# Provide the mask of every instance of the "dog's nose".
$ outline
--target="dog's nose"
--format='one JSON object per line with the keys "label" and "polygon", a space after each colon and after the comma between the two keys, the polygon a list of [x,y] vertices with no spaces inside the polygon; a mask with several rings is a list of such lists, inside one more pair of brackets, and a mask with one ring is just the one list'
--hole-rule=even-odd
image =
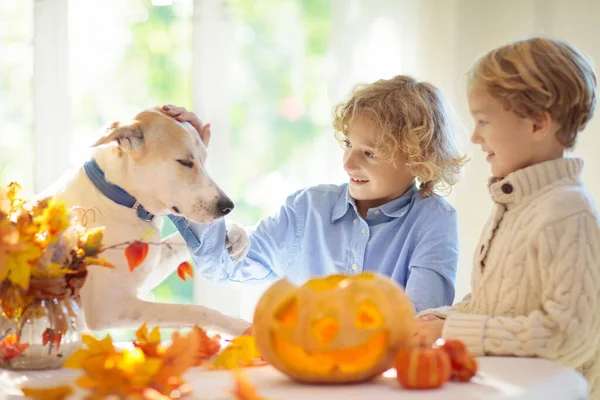
{"label": "dog's nose", "polygon": [[226,215],[230,213],[233,209],[234,207],[234,203],[228,198],[222,198],[217,202],[217,207],[219,211],[222,215]]}

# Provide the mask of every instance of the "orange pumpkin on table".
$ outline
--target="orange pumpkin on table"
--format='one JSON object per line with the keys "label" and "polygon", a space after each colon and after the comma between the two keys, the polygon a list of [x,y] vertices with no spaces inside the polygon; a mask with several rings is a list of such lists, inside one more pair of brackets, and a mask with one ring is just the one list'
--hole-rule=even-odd
{"label": "orange pumpkin on table", "polygon": [[395,364],[397,375],[397,379],[401,386],[407,389],[430,389],[439,388],[450,379],[452,372],[450,358],[444,350],[438,348],[416,347],[408,347],[403,349],[397,354]]}
{"label": "orange pumpkin on table", "polygon": [[252,332],[261,356],[276,369],[298,381],[312,383],[342,383],[366,381],[379,375],[393,365],[395,354],[410,341],[415,326],[412,305],[402,288],[390,279],[379,274],[364,273],[359,275],[334,275],[312,279],[300,287],[295,286],[285,279],[278,280],[263,294],[255,310]]}
{"label": "orange pumpkin on table", "polygon": [[453,378],[461,382],[467,382],[477,373],[478,367],[477,360],[473,357],[464,343],[456,339],[446,339],[440,338],[434,343],[434,348],[439,348],[445,351],[449,356],[452,368]]}

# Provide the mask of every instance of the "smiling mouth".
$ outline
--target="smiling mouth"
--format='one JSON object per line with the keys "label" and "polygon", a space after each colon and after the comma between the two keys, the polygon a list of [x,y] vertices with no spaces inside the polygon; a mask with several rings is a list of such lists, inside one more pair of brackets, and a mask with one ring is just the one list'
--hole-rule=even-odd
{"label": "smiling mouth", "polygon": [[495,154],[496,153],[490,152],[486,152],[486,161],[488,161],[488,163],[491,159]]}
{"label": "smiling mouth", "polygon": [[358,184],[363,184],[368,182],[370,181],[366,180],[355,178],[350,177],[350,181],[353,183]]}

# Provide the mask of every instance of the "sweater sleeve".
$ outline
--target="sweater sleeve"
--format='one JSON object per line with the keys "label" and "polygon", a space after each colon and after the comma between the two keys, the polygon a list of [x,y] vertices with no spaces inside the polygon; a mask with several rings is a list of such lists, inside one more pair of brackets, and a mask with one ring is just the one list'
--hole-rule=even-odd
{"label": "sweater sleeve", "polygon": [[433,315],[441,319],[446,319],[450,313],[462,312],[466,312],[471,297],[470,293],[464,297],[462,301],[458,302],[451,306],[447,306],[431,309],[425,310],[417,314],[416,318],[425,317],[423,316]]}
{"label": "sweater sleeve", "polygon": [[458,312],[448,314],[442,336],[462,339],[475,356],[490,355],[537,356],[557,361],[566,366],[577,367],[593,356],[600,340],[600,228],[596,217],[587,213],[580,213],[548,226],[531,238],[532,259],[542,282],[542,288],[540,308],[527,315],[511,317],[499,316],[473,315]]}

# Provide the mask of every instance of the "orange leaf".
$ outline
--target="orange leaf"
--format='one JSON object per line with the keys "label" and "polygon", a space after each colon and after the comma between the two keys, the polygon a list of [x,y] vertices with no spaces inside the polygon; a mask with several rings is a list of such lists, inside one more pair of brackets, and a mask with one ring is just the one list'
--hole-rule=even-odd
{"label": "orange leaf", "polygon": [[20,388],[25,397],[31,398],[37,400],[63,400],[68,398],[73,393],[73,389],[69,386],[58,386],[60,387],[44,388]]}
{"label": "orange leaf", "polygon": [[136,340],[133,341],[133,345],[141,350],[146,356],[151,357],[160,357],[163,351],[161,344],[161,338],[159,329],[156,325],[148,335],[148,328],[145,322],[136,332]]}
{"label": "orange leaf", "polygon": [[221,347],[219,340],[220,340],[220,336],[216,335],[211,338],[207,334],[203,329],[197,326],[194,326],[193,329],[197,332],[199,340],[199,346],[197,354],[196,354],[194,366],[198,366],[202,364],[203,361],[212,357],[218,353]]}
{"label": "orange leaf", "polygon": [[199,331],[193,330],[186,336],[182,336],[177,332],[173,333],[171,345],[165,350],[161,357],[163,362],[161,367],[152,382],[152,387],[161,393],[167,395],[184,383],[181,375],[194,365],[196,355],[200,345]]}
{"label": "orange leaf", "polygon": [[59,349],[62,338],[62,334],[58,333],[53,329],[49,328],[48,328],[43,332],[42,337],[42,343],[44,346],[49,343],[52,345],[55,345],[57,350]]}
{"label": "orange leaf", "polygon": [[234,377],[234,381],[235,385],[235,389],[229,392],[233,395],[236,400],[263,400],[263,397],[260,396],[256,388],[245,376],[240,370],[233,370]]}
{"label": "orange leaf", "polygon": [[125,254],[128,264],[130,271],[132,272],[138,267],[142,264],[148,254],[149,248],[148,244],[139,241],[135,241],[126,247]]}
{"label": "orange leaf", "polygon": [[0,344],[0,358],[5,362],[7,362],[23,353],[30,345],[26,343],[20,343],[15,333],[4,338]]}
{"label": "orange leaf", "polygon": [[194,278],[194,273],[193,268],[189,262],[185,261],[179,265],[177,269],[177,273],[180,279],[184,281],[186,281],[186,274],[190,276],[192,278]]}

